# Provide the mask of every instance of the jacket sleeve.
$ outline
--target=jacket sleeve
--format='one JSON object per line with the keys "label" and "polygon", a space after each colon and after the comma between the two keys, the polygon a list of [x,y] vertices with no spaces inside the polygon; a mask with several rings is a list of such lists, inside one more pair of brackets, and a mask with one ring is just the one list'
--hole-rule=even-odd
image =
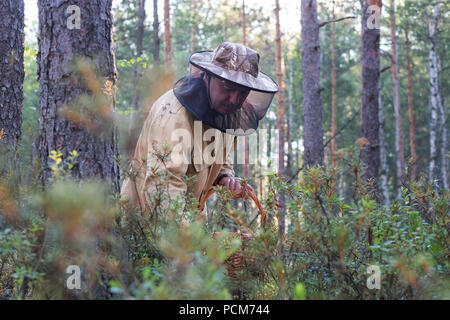
{"label": "jacket sleeve", "polygon": [[[187,186],[183,178],[187,172],[192,143],[191,130],[189,123],[185,118],[182,110],[175,113],[170,112],[157,114],[149,129],[148,151],[145,180],[143,186],[143,191],[146,201],[149,202],[149,195],[153,194],[158,188],[165,188],[173,202],[177,197],[181,197],[187,192]],[[157,179],[161,174],[166,175],[167,183],[161,185],[161,179]]]}

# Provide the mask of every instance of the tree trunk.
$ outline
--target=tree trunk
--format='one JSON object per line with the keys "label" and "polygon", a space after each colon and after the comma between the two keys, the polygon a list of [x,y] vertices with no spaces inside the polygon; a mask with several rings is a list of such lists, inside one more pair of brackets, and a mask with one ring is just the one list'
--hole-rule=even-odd
{"label": "tree trunk", "polygon": [[367,12],[370,5],[376,5],[379,9],[381,14],[382,0],[365,0],[363,8],[362,31],[362,55],[361,59],[362,67],[362,97],[361,134],[364,141],[361,145],[363,149],[363,161],[366,165],[367,169],[363,177],[365,179],[373,179],[375,184],[377,180],[380,162],[379,133],[380,126],[379,119],[380,57],[379,45],[380,37],[380,31],[378,26],[373,24],[372,15],[374,14],[374,10]]}
{"label": "tree trunk", "polygon": [[165,59],[165,63],[166,71],[169,72],[172,70],[172,53],[171,40],[170,19],[170,7],[169,0],[164,0],[164,45]]}
{"label": "tree trunk", "polygon": [[[277,96],[277,101],[278,105],[277,110],[278,148],[278,171],[279,177],[285,177],[284,150],[285,140],[284,117],[283,87],[282,55],[281,44],[281,34],[280,27],[279,10],[280,12],[279,0],[275,0],[276,29],[276,67],[277,81],[280,89]],[[285,204],[284,193],[280,192],[279,204],[283,208],[281,209],[280,224],[280,233],[283,234],[285,233]]]}
{"label": "tree trunk", "polygon": [[[337,128],[337,99],[336,86],[337,88],[336,81],[337,77],[336,72],[336,28],[335,23],[332,23],[332,71],[331,75],[332,81],[332,124],[331,133],[333,138],[336,134]],[[336,138],[331,139],[331,149],[332,167],[336,167],[337,163],[336,158]],[[335,3],[333,0],[332,20],[335,20]]]}
{"label": "tree trunk", "polygon": [[[39,0],[39,51],[37,59],[40,84],[40,111],[39,134],[35,145],[35,149],[40,165],[40,178],[44,184],[52,175],[50,167],[53,163],[49,156],[52,150],[60,150],[64,160],[68,159],[69,153],[76,149],[79,156],[70,172],[73,177],[82,179],[90,177],[102,178],[110,182],[117,192],[119,191],[119,168],[114,158],[118,156],[117,135],[113,115],[115,108],[115,86],[117,74],[113,49],[113,33],[112,0],[102,0],[96,1],[82,0],[74,1],[70,4],[62,5],[52,0]],[[81,15],[77,24],[77,9]],[[76,67],[81,72],[75,72]],[[82,62],[75,62],[80,58]]]}
{"label": "tree trunk", "polygon": [[[249,141],[247,136],[244,136],[244,159],[243,172],[243,176],[248,179],[249,173]],[[242,44],[247,47],[246,38],[246,21],[245,4],[245,0],[243,0],[242,3]]]}
{"label": "tree trunk", "polygon": [[443,184],[443,190],[449,190],[448,179],[448,163],[447,159],[448,155],[447,152],[448,148],[447,143],[447,129],[445,120],[446,116],[445,112],[447,103],[445,96],[444,98],[443,96],[440,105],[440,115],[441,113],[440,121],[441,143],[441,172]]}
{"label": "tree trunk", "polygon": [[323,139],[322,114],[322,108],[320,78],[320,56],[319,25],[317,15],[317,4],[316,0],[301,0],[301,23],[302,29],[301,33],[302,45],[303,94],[304,124],[304,159],[303,163],[305,167],[310,167],[319,165],[323,165],[324,156]]}
{"label": "tree trunk", "polygon": [[287,164],[287,175],[292,176],[293,172],[293,158],[292,139],[292,135],[293,129],[292,131],[293,121],[293,70],[292,59],[289,59],[288,62],[289,77],[288,96],[289,102],[288,107],[287,140],[288,147]]}
{"label": "tree trunk", "polygon": [[410,44],[408,34],[408,26],[404,29],[405,37],[406,63],[407,71],[408,103],[409,125],[410,144],[411,154],[411,175],[410,180],[415,182],[417,175],[417,164],[416,166],[417,159],[415,143],[415,131],[413,111],[412,90],[412,81],[411,76],[412,72],[411,61],[410,48]]}
{"label": "tree trunk", "polygon": [[436,139],[437,131],[437,119],[441,101],[439,89],[438,76],[438,61],[436,49],[437,37],[437,26],[439,14],[439,8],[436,2],[433,12],[433,17],[431,20],[427,12],[427,20],[430,45],[428,67],[428,72],[430,80],[430,106],[431,110],[430,129],[430,152],[429,175],[429,180],[432,181],[438,180],[435,170],[437,157],[437,143]]}
{"label": "tree trunk", "polygon": [[[2,159],[7,162],[5,169],[8,170],[9,164],[17,163],[14,160],[18,142],[21,136],[24,70],[24,0],[17,0],[15,1],[4,1],[0,3],[0,98],[0,140],[1,154],[5,154],[12,157],[8,160]],[[0,177],[2,172],[0,171]]]}
{"label": "tree trunk", "polygon": [[197,0],[191,0],[192,6],[192,23],[191,28],[190,47],[190,51],[191,53],[195,52],[196,40],[196,30],[197,26],[196,26],[197,6]]}
{"label": "tree trunk", "polygon": [[379,126],[380,124],[379,133],[380,157],[380,176],[381,188],[383,196],[383,204],[388,207],[390,204],[388,185],[388,176],[387,171],[388,167],[387,164],[386,151],[384,137],[384,123],[382,106],[381,91],[381,81],[379,81],[378,99],[379,109]]}
{"label": "tree trunk", "polygon": [[160,47],[159,28],[158,7],[158,0],[153,0],[153,37],[154,47],[153,54],[155,65],[159,65],[160,61],[159,55]]}
{"label": "tree trunk", "polygon": [[392,68],[391,66],[393,85],[394,106],[395,126],[395,140],[396,162],[396,189],[398,199],[401,195],[400,188],[404,181],[404,174],[405,164],[404,155],[403,138],[402,123],[400,103],[399,81],[398,72],[398,56],[397,41],[395,17],[395,5],[394,0],[390,0],[391,15],[389,23],[390,25],[390,30],[392,54]]}
{"label": "tree trunk", "polygon": [[141,64],[139,61],[143,53],[143,37],[144,33],[145,13],[145,0],[138,0],[138,17],[136,50],[134,75],[133,84],[134,90],[132,102],[132,107],[134,112],[131,115],[129,131],[129,138],[127,145],[127,152],[129,157],[133,156],[135,147],[139,133],[139,128],[137,121],[139,118],[139,112],[140,92],[139,81],[142,75],[142,71]]}

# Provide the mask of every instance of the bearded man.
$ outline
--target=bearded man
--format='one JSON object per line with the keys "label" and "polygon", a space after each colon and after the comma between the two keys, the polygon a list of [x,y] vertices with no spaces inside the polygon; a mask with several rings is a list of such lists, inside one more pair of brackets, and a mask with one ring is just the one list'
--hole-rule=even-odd
{"label": "bearded man", "polygon": [[[171,90],[162,95],[152,106],[147,117],[137,143],[134,158],[131,163],[131,174],[124,181],[121,192],[122,199],[126,199],[131,205],[146,209],[148,195],[155,191],[157,174],[163,172],[168,174],[168,191],[171,201],[188,193],[192,193],[199,202],[211,187],[218,185],[224,186],[231,190],[235,198],[245,195],[245,188],[253,190],[250,185],[242,186],[241,180],[234,176],[232,146],[237,135],[249,135],[257,129],[259,121],[264,117],[278,88],[277,84],[267,75],[259,71],[259,54],[254,50],[239,44],[226,42],[221,44],[213,51],[202,51],[194,53],[190,56],[191,71],[189,75],[177,81]],[[167,145],[172,154],[164,161],[155,153],[155,149],[161,150]],[[197,176],[194,184],[188,185],[184,176]],[[142,166],[145,174],[132,174]],[[146,159],[144,165],[140,159]]]}

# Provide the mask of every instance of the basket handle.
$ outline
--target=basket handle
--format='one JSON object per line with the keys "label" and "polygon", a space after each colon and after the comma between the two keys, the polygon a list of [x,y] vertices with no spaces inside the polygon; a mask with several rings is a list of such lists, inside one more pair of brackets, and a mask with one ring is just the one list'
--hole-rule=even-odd
{"label": "basket handle", "polygon": [[[248,195],[254,202],[258,209],[261,216],[261,222],[264,227],[266,223],[266,214],[261,204],[258,199],[251,190],[247,189],[246,192]],[[199,208],[199,212],[202,212],[207,200],[215,191],[213,188],[210,188],[203,198],[200,204]]]}

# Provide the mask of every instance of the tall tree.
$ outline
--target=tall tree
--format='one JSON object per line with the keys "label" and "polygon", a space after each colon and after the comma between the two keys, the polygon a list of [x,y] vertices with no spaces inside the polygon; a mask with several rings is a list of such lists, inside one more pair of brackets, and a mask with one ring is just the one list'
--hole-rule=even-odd
{"label": "tall tree", "polygon": [[[246,179],[248,177],[249,173],[249,140],[247,136],[244,136],[244,158],[243,175]],[[245,4],[245,0],[243,0],[242,3],[242,44],[247,47],[246,32],[246,17]]]}
{"label": "tall tree", "polygon": [[395,4],[394,0],[390,0],[390,21],[389,19],[391,42],[391,57],[391,66],[393,86],[394,105],[395,127],[395,141],[396,163],[396,175],[397,197],[400,197],[400,187],[402,184],[404,177],[405,162],[404,157],[402,122],[400,103],[400,88],[398,72],[398,44],[396,31],[395,12]]}
{"label": "tall tree", "polygon": [[159,65],[160,60],[159,55],[160,47],[159,28],[158,7],[158,0],[153,0],[153,43],[154,41],[153,55],[155,63],[155,65]]}
{"label": "tall tree", "polygon": [[[337,146],[336,142],[337,120],[337,85],[336,81],[337,77],[336,64],[336,26],[334,21],[332,24],[332,70],[331,74],[332,86],[332,100],[331,135],[333,137],[331,141],[331,161],[332,167],[337,167],[337,159],[336,152]],[[332,20],[335,20],[335,1],[333,1],[332,12]]]}
{"label": "tall tree", "polygon": [[322,107],[320,77],[320,55],[319,26],[317,14],[317,0],[301,0],[301,25],[302,29],[301,33],[302,49],[303,90],[304,128],[304,166],[309,167],[323,165],[324,155],[322,117]]}
{"label": "tall tree", "polygon": [[[112,0],[101,0],[97,1],[79,0],[63,5],[52,0],[38,0],[39,16],[39,33],[38,74],[40,82],[40,109],[39,136],[34,147],[41,167],[41,179],[45,183],[51,175],[50,165],[53,162],[49,159],[52,149],[61,151],[63,159],[67,159],[71,151],[76,150],[79,158],[71,170],[71,175],[77,178],[97,177],[109,181],[118,192],[119,188],[119,169],[114,157],[118,157],[117,132],[113,124],[113,114],[115,107],[115,99],[114,94],[117,75],[113,47],[113,19],[111,10]],[[80,57],[82,62],[74,63]]]}
{"label": "tall tree", "polygon": [[171,40],[170,19],[170,5],[169,0],[164,0],[164,42],[165,62],[165,66],[167,71],[171,70],[172,68],[172,49]]}
{"label": "tall tree", "polygon": [[379,173],[380,179],[381,189],[383,196],[383,201],[384,205],[389,206],[390,202],[388,186],[388,175],[387,168],[388,170],[387,161],[385,144],[384,133],[384,121],[382,104],[381,89],[381,81],[379,81],[378,99],[379,109],[378,107],[379,125],[379,129],[380,163],[380,175]]}
{"label": "tall tree", "polygon": [[381,16],[382,0],[363,0],[362,39],[362,54],[361,58],[362,70],[362,91],[361,124],[361,135],[365,142],[360,145],[363,147],[363,162],[368,166],[363,178],[377,180],[380,161],[379,134],[380,125],[379,120],[380,58],[380,50],[379,46],[380,38],[379,21],[377,17]]}
{"label": "tall tree", "polygon": [[[17,144],[21,136],[23,92],[24,70],[24,0],[18,0],[16,1],[2,1],[0,4],[0,100],[0,146],[6,147],[6,154],[15,155]],[[11,158],[8,162],[14,164]]]}
{"label": "tall tree", "polygon": [[412,81],[412,68],[411,63],[410,44],[408,30],[409,26],[407,25],[404,29],[405,41],[406,59],[407,79],[408,101],[409,128],[409,138],[411,153],[412,162],[411,165],[411,178],[410,176],[411,181],[416,180],[417,171],[417,167],[416,163],[417,159],[416,151],[415,134],[415,129],[413,111]]}
{"label": "tall tree", "polygon": [[287,65],[288,71],[289,82],[288,89],[288,110],[287,125],[286,138],[288,147],[287,164],[287,174],[292,177],[293,171],[293,151],[292,147],[293,133],[292,135],[294,122],[293,121],[293,84],[294,80],[293,73],[293,63],[291,57],[288,61],[288,67]]}
{"label": "tall tree", "polygon": [[439,8],[438,1],[436,1],[433,10],[433,14],[431,18],[427,10],[426,13],[428,29],[428,34],[430,42],[428,66],[428,71],[430,87],[430,106],[431,110],[430,127],[430,152],[429,175],[429,180],[432,181],[438,180],[435,171],[437,156],[437,143],[436,139],[437,131],[437,120],[441,102],[439,87],[438,74],[439,67],[438,60],[438,56],[436,51],[437,43],[437,30],[439,15]]}
{"label": "tall tree", "polygon": [[[277,110],[277,118],[278,140],[278,172],[280,177],[285,177],[284,151],[285,140],[284,117],[283,87],[282,53],[281,44],[281,34],[280,25],[279,10],[280,12],[279,0],[275,0],[276,31],[276,67],[277,81],[280,89],[277,96],[277,101],[278,105]],[[280,193],[280,204],[282,208],[282,211],[280,219],[280,233],[284,234],[285,230],[285,219],[284,210],[285,204],[284,197],[284,193]]]}

